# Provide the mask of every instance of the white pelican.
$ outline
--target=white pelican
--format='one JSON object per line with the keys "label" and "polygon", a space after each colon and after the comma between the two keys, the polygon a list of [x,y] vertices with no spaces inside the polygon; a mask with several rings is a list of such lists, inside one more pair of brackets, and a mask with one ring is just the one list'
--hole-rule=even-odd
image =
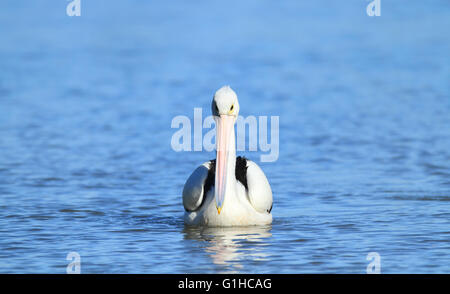
{"label": "white pelican", "polygon": [[236,156],[234,125],[239,113],[239,104],[235,92],[228,86],[224,86],[215,93],[212,103],[212,112],[216,125],[216,159],[204,163],[197,168],[186,181],[183,191],[183,204],[186,211],[184,218],[186,224],[191,225],[216,226],[233,226],[266,225],[272,223],[272,190],[264,173],[257,164],[245,158]]}

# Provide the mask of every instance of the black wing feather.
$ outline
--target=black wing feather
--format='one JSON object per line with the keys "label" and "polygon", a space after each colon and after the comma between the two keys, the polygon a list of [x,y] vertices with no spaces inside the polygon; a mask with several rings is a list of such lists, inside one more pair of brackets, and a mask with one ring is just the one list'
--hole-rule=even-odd
{"label": "black wing feather", "polygon": [[[247,177],[247,160],[245,157],[237,156],[236,161],[235,176],[238,181],[242,183],[246,190],[248,190]],[[206,195],[209,190],[213,187],[215,182],[215,178],[216,160],[214,159],[210,161],[210,167],[208,171],[207,177],[204,184],[204,196]]]}

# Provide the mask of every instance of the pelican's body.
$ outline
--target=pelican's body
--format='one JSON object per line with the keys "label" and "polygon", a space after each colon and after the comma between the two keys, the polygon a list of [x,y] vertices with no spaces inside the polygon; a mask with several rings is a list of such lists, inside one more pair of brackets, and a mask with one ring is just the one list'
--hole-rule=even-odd
{"label": "pelican's body", "polygon": [[186,224],[193,225],[218,226],[233,226],[266,225],[272,223],[272,192],[268,181],[264,173],[256,163],[241,157],[236,157],[234,124],[239,111],[239,106],[236,94],[227,86],[218,90],[214,96],[213,103],[213,114],[216,120],[216,133],[217,159],[206,162],[197,168],[187,180],[183,190],[183,204],[186,211],[184,218]]}

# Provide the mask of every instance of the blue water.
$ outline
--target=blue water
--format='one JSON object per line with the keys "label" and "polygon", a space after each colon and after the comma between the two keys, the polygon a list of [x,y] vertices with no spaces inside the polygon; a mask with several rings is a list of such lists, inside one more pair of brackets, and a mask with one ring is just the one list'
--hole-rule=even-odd
{"label": "blue water", "polygon": [[[377,252],[381,257],[381,273],[450,273],[450,36],[450,5],[448,1],[382,1],[381,17],[366,16],[367,1],[196,1],[83,1],[81,17],[66,16],[67,1],[30,1],[2,0],[0,6],[0,273],[66,273],[68,252],[76,251],[81,257],[81,273],[366,273],[368,252]],[[179,114],[193,118],[193,107],[202,107],[205,116],[209,114],[211,97],[216,89],[228,83],[239,95],[242,116],[279,115],[280,153],[277,162],[261,163],[274,191],[273,225],[265,227],[214,229],[184,227],[181,193],[185,181],[196,166],[214,157],[212,152],[176,152],[171,149],[172,119]],[[240,152],[257,162],[262,152]]]}

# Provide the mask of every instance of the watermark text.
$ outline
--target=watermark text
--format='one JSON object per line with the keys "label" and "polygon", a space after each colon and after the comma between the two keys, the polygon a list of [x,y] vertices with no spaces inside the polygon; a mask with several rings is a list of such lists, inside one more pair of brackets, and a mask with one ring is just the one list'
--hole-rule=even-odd
{"label": "watermark text", "polygon": [[[267,116],[258,116],[260,117],[250,116],[246,117],[238,116],[236,120],[236,151],[260,151],[264,153],[260,157],[260,162],[273,162],[277,160],[279,156],[279,116],[270,116],[270,138],[268,128],[269,120]],[[213,116],[207,116],[203,121],[202,108],[194,108],[194,112],[193,127],[189,117],[182,115],[177,116],[172,119],[171,128],[178,129],[173,135],[171,141],[171,146],[173,150],[177,152],[184,151],[214,151],[216,146],[215,141],[216,132],[215,123]],[[247,132],[248,128],[248,145],[246,144]],[[207,130],[206,134],[203,134],[203,129]]]}

